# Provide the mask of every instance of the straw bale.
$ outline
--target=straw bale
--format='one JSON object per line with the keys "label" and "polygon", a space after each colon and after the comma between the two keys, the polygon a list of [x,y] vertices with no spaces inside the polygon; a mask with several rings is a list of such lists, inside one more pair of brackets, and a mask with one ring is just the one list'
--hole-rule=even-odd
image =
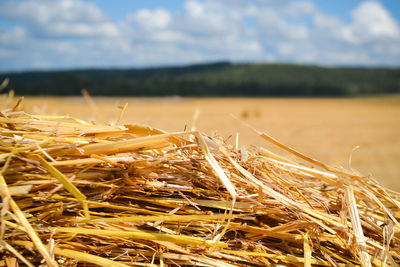
{"label": "straw bale", "polygon": [[170,133],[144,125],[99,125],[66,116],[39,116],[26,113],[16,107],[0,112],[0,189],[1,195],[0,266],[14,266],[18,263],[27,266],[228,266],[318,266],[394,266],[400,263],[400,194],[382,186],[373,179],[341,168],[334,168],[307,156],[281,143],[265,133],[256,131],[266,141],[266,145],[275,145],[292,154],[290,158],[270,152],[267,148],[234,146],[195,130]]}

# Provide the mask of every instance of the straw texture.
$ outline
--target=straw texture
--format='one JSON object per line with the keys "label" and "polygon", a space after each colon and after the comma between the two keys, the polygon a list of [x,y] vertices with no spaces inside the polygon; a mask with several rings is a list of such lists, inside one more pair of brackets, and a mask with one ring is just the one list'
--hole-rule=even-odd
{"label": "straw texture", "polygon": [[144,125],[98,125],[65,116],[37,116],[12,108],[0,112],[0,188],[1,195],[0,266],[6,266],[16,262],[30,266],[85,266],[144,266],[299,266],[379,266],[400,264],[400,194],[383,187],[370,178],[361,176],[348,170],[334,168],[303,154],[262,132],[256,131],[266,141],[266,145],[275,145],[291,153],[291,157],[282,156],[261,147],[253,147],[238,149],[239,145],[232,146],[197,131],[170,133]]}

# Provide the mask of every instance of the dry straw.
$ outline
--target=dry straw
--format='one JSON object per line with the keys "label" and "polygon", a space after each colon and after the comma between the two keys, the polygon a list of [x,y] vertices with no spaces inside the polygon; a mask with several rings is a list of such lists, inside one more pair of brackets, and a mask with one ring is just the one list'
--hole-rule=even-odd
{"label": "dry straw", "polygon": [[400,264],[400,194],[383,187],[373,180],[343,169],[330,167],[283,144],[264,133],[256,131],[262,138],[294,155],[290,159],[271,152],[265,148],[240,148],[231,146],[197,131],[169,133],[143,125],[98,125],[66,116],[43,116],[28,114],[15,107],[0,112],[0,160],[1,168],[0,183],[1,195],[0,266],[14,266],[18,263],[28,266],[80,266],[84,263],[100,266],[271,266],[279,265],[290,266],[378,266]]}

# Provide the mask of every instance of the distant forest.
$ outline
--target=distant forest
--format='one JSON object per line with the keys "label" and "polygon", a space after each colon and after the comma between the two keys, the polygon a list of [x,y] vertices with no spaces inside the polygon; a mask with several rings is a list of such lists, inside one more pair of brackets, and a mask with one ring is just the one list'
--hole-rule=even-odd
{"label": "distant forest", "polygon": [[91,95],[114,96],[169,96],[173,95],[184,96],[354,96],[372,94],[400,93],[400,68],[357,68],[327,67],[281,64],[233,64],[225,62],[218,63],[175,67],[132,69],[99,69],[56,71],[45,71],[0,73],[0,84],[7,76],[10,80],[9,86],[5,90],[14,90],[17,95],[80,95],[83,88],[87,89]]}

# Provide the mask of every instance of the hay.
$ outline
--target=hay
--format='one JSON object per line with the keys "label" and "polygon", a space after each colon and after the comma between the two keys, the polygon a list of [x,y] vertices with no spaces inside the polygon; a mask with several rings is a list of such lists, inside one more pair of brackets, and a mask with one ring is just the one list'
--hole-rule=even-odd
{"label": "hay", "polygon": [[1,216],[0,240],[1,250],[0,266],[14,266],[17,262],[30,266],[80,266],[85,263],[103,266],[255,266],[296,265],[347,266],[355,265],[370,266],[396,265],[400,263],[400,194],[383,187],[373,180],[343,169],[333,168],[306,156],[261,132],[256,132],[263,138],[296,156],[289,158],[275,154],[264,148],[231,146],[197,131],[169,133],[143,125],[98,125],[65,116],[43,116],[27,114],[16,107],[0,112]]}

